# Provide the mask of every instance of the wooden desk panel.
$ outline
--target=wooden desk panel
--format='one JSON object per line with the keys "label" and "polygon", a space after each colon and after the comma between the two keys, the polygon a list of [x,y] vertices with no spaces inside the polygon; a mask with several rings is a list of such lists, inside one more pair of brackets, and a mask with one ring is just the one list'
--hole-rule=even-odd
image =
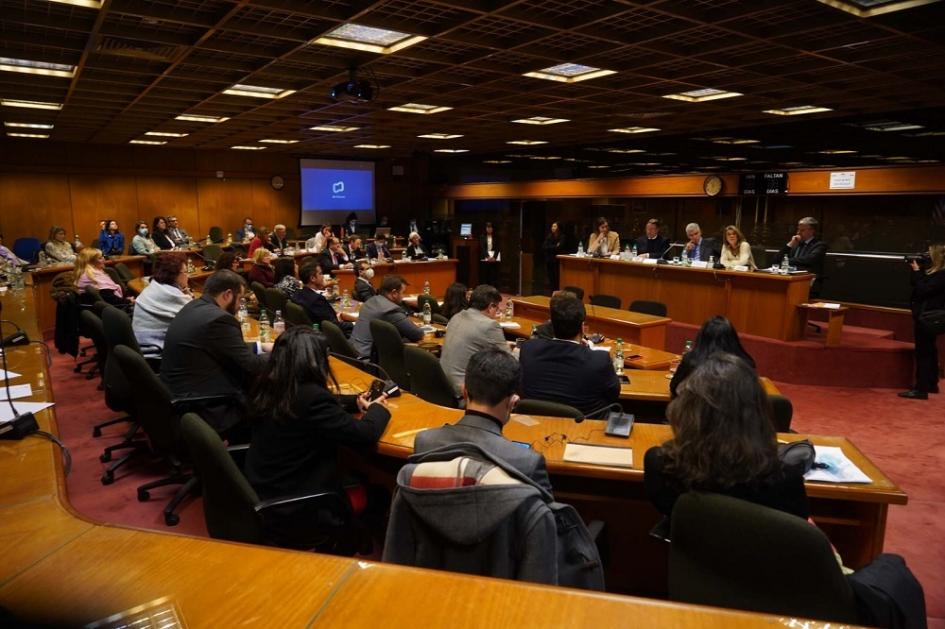
{"label": "wooden desk panel", "polygon": [[723,315],[730,319],[740,332],[788,341],[800,339],[797,306],[808,299],[811,275],[807,273],[784,276],[778,275],[685,267],[670,265],[649,265],[620,261],[558,256],[561,273],[561,284],[579,286],[585,289],[586,296],[600,293],[617,295],[627,303],[637,299],[655,300],[665,303],[673,320],[700,326],[710,316]]}
{"label": "wooden desk panel", "polygon": [[[457,260],[453,259],[410,262],[383,263],[374,265],[375,276],[371,283],[378,288],[384,277],[391,274],[400,274],[409,284],[408,293],[421,293],[425,281],[429,281],[431,285],[431,294],[442,299],[449,285],[456,281],[456,274]],[[340,269],[332,272],[333,277],[337,278],[339,290],[353,292],[356,273],[353,269]]]}

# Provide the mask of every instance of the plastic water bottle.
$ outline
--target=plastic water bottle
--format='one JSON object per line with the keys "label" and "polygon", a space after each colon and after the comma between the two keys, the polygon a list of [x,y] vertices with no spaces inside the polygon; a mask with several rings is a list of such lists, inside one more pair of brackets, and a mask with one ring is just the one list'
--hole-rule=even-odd
{"label": "plastic water bottle", "polygon": [[425,301],[424,303],[422,317],[424,325],[430,325],[432,321],[432,310],[429,302]]}
{"label": "plastic water bottle", "polygon": [[314,332],[319,333],[320,333],[320,324],[316,322],[317,323],[313,323],[312,328]]}
{"label": "plastic water bottle", "polygon": [[714,256],[710,256],[708,263],[708,267],[710,268],[714,268],[715,262],[715,260]]}
{"label": "plastic water bottle", "polygon": [[13,287],[16,292],[23,290],[25,287],[25,283],[24,276],[22,270],[19,266],[13,266],[14,285]]}
{"label": "plastic water bottle", "polygon": [[233,241],[233,236],[232,232],[227,234],[226,244],[227,246],[232,245]]}
{"label": "plastic water bottle", "polygon": [[630,253],[630,255],[631,259],[636,258],[638,255],[638,249],[636,244],[634,244]]}
{"label": "plastic water bottle", "polygon": [[538,336],[538,325],[533,323],[532,327],[531,338],[537,338]]}
{"label": "plastic water bottle", "polygon": [[513,318],[514,314],[513,302],[509,299],[506,304],[505,312],[505,316],[507,320],[511,320]]}
{"label": "plastic water bottle", "polygon": [[195,271],[195,267],[194,267],[192,259],[188,257],[187,262],[187,273],[192,275]]}
{"label": "plastic water bottle", "polygon": [[349,290],[345,289],[342,296],[342,310],[346,311],[350,309],[351,304]]}
{"label": "plastic water bottle", "polygon": [[241,298],[240,306],[238,312],[238,319],[241,323],[246,321],[248,318],[248,311],[246,302],[246,298]]}
{"label": "plastic water bottle", "polygon": [[618,376],[623,375],[624,369],[624,354],[622,337],[616,339],[615,353],[613,361],[613,365],[615,372]]}
{"label": "plastic water bottle", "polygon": [[270,328],[268,318],[264,310],[260,315],[259,330],[259,338],[260,342],[268,342],[270,339]]}
{"label": "plastic water bottle", "polygon": [[583,242],[579,242],[577,253],[578,257],[583,257],[585,254],[584,245],[583,247]]}
{"label": "plastic water bottle", "polygon": [[684,346],[683,354],[685,354],[691,351],[693,346],[693,341],[691,340],[686,340]]}
{"label": "plastic water bottle", "polygon": [[273,329],[273,337],[276,338],[285,331],[285,322],[282,316],[281,310],[277,310],[276,309],[272,327]]}
{"label": "plastic water bottle", "polygon": [[424,283],[423,288],[423,294],[426,295],[431,295],[431,290],[430,283],[427,279]]}
{"label": "plastic water bottle", "polygon": [[780,273],[786,275],[789,273],[790,264],[789,263],[789,259],[787,255],[784,255],[780,266]]}
{"label": "plastic water bottle", "polygon": [[47,266],[48,262],[47,257],[44,251],[40,251],[38,254],[38,266],[43,267]]}
{"label": "plastic water bottle", "polygon": [[76,251],[77,251],[83,247],[83,244],[80,239],[78,234],[74,234],[74,241],[73,246]]}

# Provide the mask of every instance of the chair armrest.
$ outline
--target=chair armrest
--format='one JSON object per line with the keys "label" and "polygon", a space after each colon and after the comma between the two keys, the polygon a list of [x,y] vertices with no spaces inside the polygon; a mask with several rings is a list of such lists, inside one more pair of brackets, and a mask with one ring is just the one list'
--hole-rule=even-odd
{"label": "chair armrest", "polygon": [[340,515],[347,515],[350,509],[347,499],[337,492],[331,491],[326,491],[313,494],[305,494],[289,496],[285,496],[262,501],[255,506],[255,510],[259,515],[264,516],[266,511],[273,508],[286,505],[307,505],[314,506],[322,503],[324,507],[331,509]]}
{"label": "chair armrest", "polygon": [[224,402],[230,400],[232,396],[222,395],[211,395],[207,396],[197,396],[172,399],[170,403],[173,409],[179,414],[186,412],[194,405],[203,405],[215,402]]}

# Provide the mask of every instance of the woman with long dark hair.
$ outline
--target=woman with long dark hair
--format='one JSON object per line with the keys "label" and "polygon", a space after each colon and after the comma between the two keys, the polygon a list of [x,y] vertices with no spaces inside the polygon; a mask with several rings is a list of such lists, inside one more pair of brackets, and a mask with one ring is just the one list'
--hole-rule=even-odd
{"label": "woman with long dark hair", "polygon": [[806,519],[810,515],[802,475],[788,473],[780,464],[776,435],[770,418],[767,397],[753,368],[739,356],[719,351],[705,358],[679,386],[678,395],[667,407],[667,416],[673,431],[673,439],[646,452],[644,463],[644,485],[650,499],[660,512],[669,516],[679,495],[691,490],[721,493],[787,512]]}
{"label": "woman with long dark hair", "polygon": [[291,298],[296,292],[302,288],[302,284],[298,278],[298,268],[297,261],[292,257],[281,257],[276,260],[274,268],[274,287],[282,291],[287,297]]}
{"label": "woman with long dark hair", "polygon": [[175,244],[168,231],[167,219],[162,216],[156,216],[153,220],[151,232],[151,238],[160,250],[170,250],[174,248]]}
{"label": "woman with long dark hair", "polygon": [[756,366],[753,359],[742,346],[736,330],[729,320],[724,317],[717,315],[706,320],[696,337],[692,350],[684,355],[670,382],[670,389],[671,397],[675,397],[678,386],[691,372],[709,357],[718,352],[726,352],[742,358],[753,370]]}
{"label": "woman with long dark hair", "polygon": [[450,319],[456,314],[464,310],[469,307],[468,294],[468,289],[464,284],[457,282],[453,282],[447,289],[444,298],[443,304],[440,310],[442,315]]}
{"label": "woman with long dark hair", "polygon": [[[328,490],[340,490],[342,480],[337,469],[337,450],[339,446],[371,446],[380,438],[390,418],[384,395],[371,403],[366,393],[359,396],[340,396],[335,394],[337,383],[329,365],[329,346],[324,336],[304,326],[292,326],[277,338],[266,367],[258,376],[250,392],[249,406],[253,435],[246,462],[246,476],[262,499]],[[363,412],[361,420],[352,416],[351,412]]]}
{"label": "woman with long dark hair", "polygon": [[559,281],[559,268],[557,256],[566,253],[564,246],[565,244],[564,238],[557,221],[551,223],[550,230],[543,243],[542,247],[550,291],[553,292],[558,289]]}
{"label": "woman with long dark hair", "polygon": [[913,399],[927,399],[929,393],[939,394],[938,377],[939,371],[938,354],[936,344],[937,336],[925,328],[918,318],[923,314],[935,310],[945,310],[945,243],[931,244],[928,251],[930,262],[929,267],[923,270],[916,261],[911,261],[913,289],[911,299],[911,306],[914,322],[915,356],[915,382],[911,389],[897,394],[901,397]]}

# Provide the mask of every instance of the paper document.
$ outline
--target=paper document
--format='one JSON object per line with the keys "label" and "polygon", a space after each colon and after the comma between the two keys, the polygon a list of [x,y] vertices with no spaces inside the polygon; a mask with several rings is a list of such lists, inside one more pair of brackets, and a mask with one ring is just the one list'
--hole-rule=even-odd
{"label": "paper document", "polygon": [[815,465],[826,465],[825,468],[813,468],[805,476],[805,480],[837,483],[871,483],[871,479],[865,474],[851,461],[847,458],[840,447],[836,447],[815,445]]}
{"label": "paper document", "polygon": [[563,460],[570,462],[633,468],[633,456],[631,448],[625,448],[573,443],[566,443]]}
{"label": "paper document", "polygon": [[[36,413],[54,405],[52,402],[32,402],[14,401],[13,403],[18,413],[24,413],[29,412]],[[13,412],[8,403],[4,399],[4,403],[0,407],[0,422],[10,421],[14,416]]]}
{"label": "paper document", "polygon": [[521,327],[519,323],[512,321],[501,321],[500,326],[504,329],[518,329]]}
{"label": "paper document", "polygon": [[21,376],[21,374],[14,372],[10,371],[6,371],[0,368],[0,380],[13,379]]}
{"label": "paper document", "polygon": [[[27,384],[17,385],[12,385],[9,387],[10,391],[10,396],[13,400],[20,398],[28,397],[32,395],[31,385],[28,382]],[[0,400],[8,400],[7,392],[5,387],[0,387]]]}

